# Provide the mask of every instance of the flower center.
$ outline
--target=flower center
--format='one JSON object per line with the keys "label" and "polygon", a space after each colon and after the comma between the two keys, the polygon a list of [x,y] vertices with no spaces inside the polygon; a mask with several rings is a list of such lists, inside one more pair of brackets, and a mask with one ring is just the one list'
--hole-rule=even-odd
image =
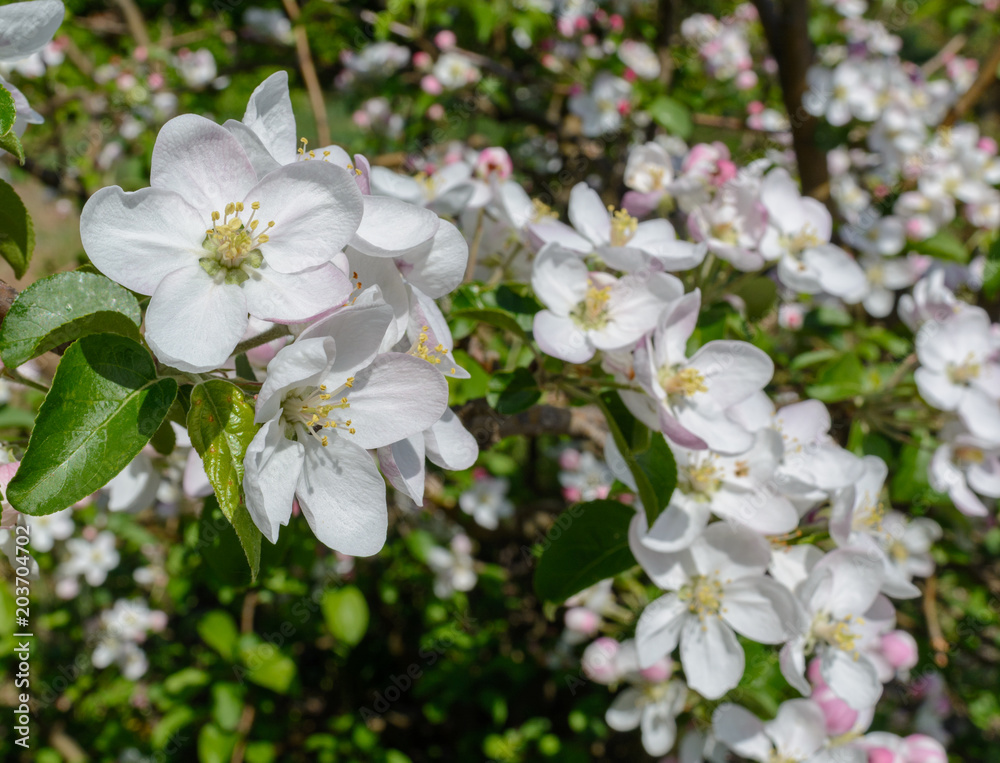
{"label": "flower center", "polygon": [[665,365],[659,372],[659,381],[664,391],[670,396],[690,397],[697,393],[708,391],[704,375],[694,368],[686,368],[675,370]]}
{"label": "flower center", "polygon": [[780,237],[780,244],[792,254],[797,256],[807,249],[818,246],[822,243],[819,238],[814,228],[811,224],[806,224],[800,231],[793,236],[784,235]]}
{"label": "flower center", "polygon": [[712,225],[711,232],[711,236],[716,239],[726,244],[733,245],[737,243],[739,238],[739,233],[735,226],[732,222],[723,222]]}
{"label": "flower center", "polygon": [[548,205],[536,198],[531,201],[532,205],[531,222],[537,223],[549,220],[558,219],[558,214]]}
{"label": "flower center", "polygon": [[680,600],[687,603],[689,610],[703,620],[707,616],[718,616],[722,608],[723,590],[722,584],[716,579],[703,576],[695,576],[689,585],[683,587],[679,592]]}
{"label": "flower center", "polygon": [[683,482],[681,488],[686,493],[693,494],[703,500],[709,500],[719,488],[722,482],[720,472],[709,458],[698,464],[689,466],[681,475]]}
{"label": "flower center", "polygon": [[949,363],[947,367],[946,372],[950,380],[955,384],[968,384],[973,380],[979,377],[981,369],[979,362],[974,362],[970,353],[970,355],[964,363],[959,364]]}
{"label": "flower center", "polygon": [[956,460],[970,464],[982,464],[985,458],[985,455],[982,449],[971,446],[960,446],[955,448],[954,453]]}
{"label": "flower center", "polygon": [[[228,284],[240,284],[249,279],[253,269],[261,267],[264,259],[259,247],[270,239],[267,233],[256,233],[261,221],[254,218],[261,205],[258,201],[251,203],[251,216],[244,222],[240,217],[245,208],[243,202],[229,202],[222,215],[217,211],[212,212],[213,227],[206,231],[203,247],[208,254],[198,260],[202,267],[210,276]],[[271,221],[266,224],[265,231],[273,227],[275,223]]]}
{"label": "flower center", "polygon": [[341,412],[350,408],[346,390],[354,386],[354,377],[349,377],[341,387],[333,393],[329,392],[325,384],[318,387],[296,389],[287,396],[282,403],[283,417],[289,430],[288,433],[290,440],[295,433],[303,434],[307,432],[318,440],[324,447],[328,445],[328,438],[322,431],[326,429],[336,429],[352,434],[356,432],[351,419],[341,419]]}
{"label": "flower center", "polygon": [[819,613],[813,623],[812,632],[813,639],[822,641],[846,652],[853,653],[857,658],[857,649],[856,642],[861,636],[852,629],[852,622],[858,625],[864,624],[864,620],[860,617],[849,615],[841,619],[836,619],[828,614]]}
{"label": "flower center", "polygon": [[857,530],[869,530],[878,532],[882,532],[886,511],[886,507],[884,503],[880,501],[872,501],[869,495],[866,493],[864,502],[855,515],[852,523],[852,527]]}
{"label": "flower center", "polygon": [[611,285],[599,288],[590,283],[585,298],[571,313],[571,317],[577,325],[586,330],[601,330],[608,324],[607,306],[611,293]]}
{"label": "flower center", "polygon": [[610,244],[616,247],[624,246],[629,242],[636,232],[638,227],[638,220],[630,215],[623,209],[616,210],[612,207],[608,207],[612,215],[611,223]]}

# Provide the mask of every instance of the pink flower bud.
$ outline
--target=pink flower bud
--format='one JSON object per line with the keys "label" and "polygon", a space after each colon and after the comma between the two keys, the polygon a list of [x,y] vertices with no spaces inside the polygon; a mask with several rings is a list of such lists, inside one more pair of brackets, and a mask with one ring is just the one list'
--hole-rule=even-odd
{"label": "pink flower bud", "polygon": [[446,51],[451,49],[456,45],[457,41],[456,35],[450,30],[442,30],[435,35],[434,40],[435,45],[442,51]]}
{"label": "pink flower bud", "polygon": [[749,69],[739,72],[735,79],[735,85],[737,89],[743,91],[752,89],[757,85],[758,81],[757,75],[752,69]]}
{"label": "pink flower bud", "polygon": [[415,68],[419,71],[424,71],[430,68],[433,64],[433,60],[429,53],[425,51],[418,51],[413,54],[412,60]]}
{"label": "pink flower bud", "polygon": [[896,763],[896,756],[892,751],[886,748],[870,748],[868,751],[868,763]]}
{"label": "pink flower bud", "polygon": [[570,471],[574,471],[578,469],[580,464],[581,452],[573,448],[567,448],[560,453],[559,458],[559,464],[562,469]]}
{"label": "pink flower bud", "polygon": [[582,493],[578,488],[572,487],[565,487],[562,492],[564,499],[569,502],[577,502],[582,500]]}
{"label": "pink flower bud", "polygon": [[937,740],[922,734],[914,734],[905,738],[903,756],[906,763],[947,763],[947,756],[943,747]]}
{"label": "pink flower bud", "polygon": [[824,686],[814,691],[811,698],[818,704],[824,715],[828,735],[835,736],[844,734],[852,730],[858,718],[859,713],[837,696],[833,692],[828,686]]}
{"label": "pink flower bud", "polygon": [[585,607],[574,607],[565,613],[564,620],[567,628],[578,633],[589,636],[596,633],[600,625],[601,619],[596,613]]}
{"label": "pink flower bud", "polygon": [[503,147],[490,147],[481,151],[476,162],[476,171],[480,177],[485,178],[495,174],[498,179],[507,180],[513,172],[513,165],[510,155]]}
{"label": "pink flower bud", "polygon": [[623,17],[619,14],[614,14],[610,16],[609,21],[610,26],[613,31],[619,32],[623,30],[625,25]]}
{"label": "pink flower bud", "polygon": [[998,144],[994,139],[988,136],[983,136],[978,141],[977,146],[980,150],[984,151],[992,155],[996,155],[998,150]]}
{"label": "pink flower bud", "polygon": [[669,659],[665,658],[640,671],[640,675],[647,681],[651,683],[661,683],[669,679],[672,674],[672,666]]}
{"label": "pink flower bud", "polygon": [[615,664],[615,658],[620,648],[619,642],[607,637],[602,637],[589,644],[584,651],[581,661],[584,674],[591,680],[603,684],[610,684],[619,679],[619,672]]}
{"label": "pink flower bud", "polygon": [[882,653],[891,666],[897,670],[908,670],[916,665],[918,658],[918,648],[915,639],[907,631],[895,630],[882,636],[881,641]]}
{"label": "pink flower bud", "polygon": [[434,103],[428,107],[426,114],[428,118],[434,121],[438,121],[444,118],[445,114],[444,107],[438,103]]}
{"label": "pink flower bud", "polygon": [[440,95],[443,91],[443,87],[438,79],[432,75],[430,74],[422,76],[420,83],[421,89],[425,92],[431,95]]}

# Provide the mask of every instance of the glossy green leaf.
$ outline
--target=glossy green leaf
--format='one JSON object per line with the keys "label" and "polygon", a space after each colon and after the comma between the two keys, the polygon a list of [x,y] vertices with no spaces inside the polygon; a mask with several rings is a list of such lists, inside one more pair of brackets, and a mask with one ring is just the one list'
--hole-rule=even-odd
{"label": "glossy green leaf", "polygon": [[16,157],[22,166],[25,160],[25,156],[22,144],[17,134],[13,129],[3,134],[0,134],[0,151],[5,151]]}
{"label": "glossy green leaf", "polygon": [[512,372],[497,373],[490,379],[487,401],[499,413],[503,415],[512,415],[525,411],[538,402],[542,393],[533,374],[525,368],[519,368]]}
{"label": "glossy green leaf", "polygon": [[8,486],[7,499],[19,511],[33,515],[44,515],[66,508],[102,487],[130,463],[158,429],[176,396],[177,384],[173,379],[158,379],[153,359],[145,349],[133,340],[112,334],[98,334],[80,338],[66,352],[57,370],[50,390],[38,413],[28,446],[17,474]]}
{"label": "glossy green leaf", "polygon": [[[8,183],[0,178],[0,254],[12,267],[17,278],[23,277],[27,270],[35,244],[34,229],[32,220],[19,196]],[[0,149],[7,148],[0,137]]]}
{"label": "glossy green leaf", "polygon": [[252,402],[238,387],[221,380],[211,380],[193,387],[187,424],[192,445],[202,458],[207,476],[215,491],[221,510],[232,525],[242,545],[254,579],[259,571],[260,559],[261,533],[254,523],[245,505],[242,486],[244,472],[243,461],[247,448],[259,427],[254,422],[254,407]]}
{"label": "glossy green leaf", "polygon": [[693,130],[693,124],[690,109],[675,99],[662,95],[655,98],[649,105],[647,110],[654,121],[670,133],[686,139],[690,136]]}
{"label": "glossy green leaf", "polygon": [[120,334],[138,340],[141,312],[136,298],[127,290],[103,276],[76,271],[59,273],[34,282],[18,295],[0,328],[0,356],[6,366],[14,368],[60,345],[89,334],[104,333]]}
{"label": "glossy green leaf", "polygon": [[941,259],[962,263],[969,262],[969,252],[967,246],[951,232],[947,230],[942,230],[933,236],[923,241],[911,243],[910,249],[919,253],[929,255]]}
{"label": "glossy green leaf", "polygon": [[235,660],[237,643],[239,635],[235,621],[228,613],[222,610],[213,610],[205,615],[198,623],[197,630],[204,642],[226,659],[231,661]]}
{"label": "glossy green leaf", "polygon": [[355,586],[349,585],[342,588],[324,592],[321,602],[321,607],[327,627],[335,638],[351,646],[358,644],[366,633],[369,622],[369,608],[363,593]]}
{"label": "glossy green leaf", "polygon": [[11,130],[16,120],[16,105],[12,94],[0,83],[0,136]]}
{"label": "glossy green leaf", "polygon": [[576,593],[602,580],[616,575],[629,569],[636,564],[628,543],[628,529],[635,510],[616,501],[599,500],[576,505],[559,517],[546,537],[550,544],[539,560],[534,579],[535,589],[540,599],[560,603]]}
{"label": "glossy green leaf", "polygon": [[239,653],[243,667],[236,671],[237,676],[241,681],[245,679],[276,692],[282,694],[287,692],[296,675],[297,669],[294,661],[272,644],[265,641],[255,634],[246,634],[240,638]]}
{"label": "glossy green leaf", "polygon": [[209,723],[202,727],[199,733],[197,745],[199,763],[229,763],[238,739],[236,734],[225,731],[213,724]]}
{"label": "glossy green leaf", "polygon": [[482,323],[485,323],[510,332],[522,339],[527,339],[527,334],[514,316],[504,311],[493,308],[483,308],[481,309],[463,309],[454,311],[450,314],[453,319],[467,319]]}

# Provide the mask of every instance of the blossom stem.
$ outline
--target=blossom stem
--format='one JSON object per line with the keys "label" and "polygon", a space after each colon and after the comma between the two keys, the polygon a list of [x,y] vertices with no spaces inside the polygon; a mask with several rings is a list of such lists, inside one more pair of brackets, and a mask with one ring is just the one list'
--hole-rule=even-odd
{"label": "blossom stem", "polygon": [[256,336],[239,343],[233,351],[233,356],[238,355],[282,337],[290,335],[291,332],[287,325],[281,324],[276,325]]}
{"label": "blossom stem", "polygon": [[46,393],[50,390],[47,386],[25,377],[13,369],[4,367],[2,373],[13,381]]}
{"label": "blossom stem", "polygon": [[484,221],[485,209],[480,209],[477,220],[476,228],[470,248],[467,267],[464,280],[466,282],[471,282],[477,261],[478,252],[484,229]]}

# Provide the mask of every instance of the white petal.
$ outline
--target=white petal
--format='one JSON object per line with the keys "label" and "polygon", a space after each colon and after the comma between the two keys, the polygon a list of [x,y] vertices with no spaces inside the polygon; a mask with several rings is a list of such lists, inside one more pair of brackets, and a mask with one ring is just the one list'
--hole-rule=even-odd
{"label": "white petal", "polygon": [[826,724],[824,713],[818,703],[805,699],[794,699],[782,703],[775,718],[765,725],[765,732],[774,741],[778,755],[790,760],[806,760],[824,745],[827,739]]}
{"label": "white petal", "polygon": [[266,78],[251,94],[242,122],[255,133],[277,162],[283,165],[295,161],[297,156],[298,139],[294,115],[289,92],[287,71],[279,71]]}
{"label": "white petal", "polygon": [[533,332],[536,341],[544,353],[571,363],[584,363],[594,357],[595,349],[585,334],[570,317],[559,316],[548,310],[542,310],[534,315]]}
{"label": "white petal", "polygon": [[873,707],[882,694],[882,687],[874,667],[866,657],[848,653],[836,648],[828,647],[823,653],[821,660],[821,671],[823,678],[834,693],[855,710],[863,710]]}
{"label": "white petal", "polygon": [[688,615],[688,606],[674,593],[667,593],[650,603],[642,612],[636,626],[635,641],[641,667],[647,667],[671,653],[677,645],[681,630]]}
{"label": "white petal", "polygon": [[639,726],[643,714],[642,703],[642,694],[640,690],[630,686],[615,697],[605,714],[605,720],[609,727],[616,731],[623,732],[631,731]]}
{"label": "white petal", "polygon": [[363,201],[357,185],[346,169],[321,161],[307,161],[287,165],[265,176],[257,185],[245,192],[243,199],[247,210],[254,201],[261,203],[257,216],[262,223],[257,232],[263,232],[265,223],[274,222],[274,226],[267,232],[269,239],[260,249],[268,265],[281,272],[291,273],[328,262],[352,240],[361,221],[363,210]]}
{"label": "white petal", "polygon": [[571,191],[568,212],[569,219],[575,228],[595,245],[607,244],[610,239],[610,217],[607,209],[597,192],[589,187],[586,183],[581,182],[575,185]]}
{"label": "white petal", "polygon": [[84,248],[94,265],[106,275],[126,287],[142,294],[151,295],[164,277],[185,265],[193,265],[204,250],[200,247],[205,238],[206,220],[180,196],[170,191],[148,188],[129,193],[116,186],[110,186],[99,190],[88,200],[81,214],[80,233]]}
{"label": "white petal", "polygon": [[378,459],[380,468],[383,474],[393,487],[409,496],[418,506],[422,506],[425,480],[424,441],[422,436],[417,435],[378,449]]}
{"label": "white petal", "polygon": [[768,644],[781,644],[801,631],[805,624],[805,616],[796,600],[789,590],[775,581],[765,578],[737,580],[725,586],[724,593],[722,616],[739,634],[758,642]]}
{"label": "white petal", "polygon": [[280,272],[270,267],[265,263],[262,267],[254,269],[248,280],[241,284],[250,314],[263,320],[280,323],[300,323],[308,321],[346,303],[353,290],[352,284],[341,270],[329,263],[290,274]]}
{"label": "white petal", "polygon": [[287,525],[291,514],[296,486],[302,471],[305,457],[305,448],[300,443],[287,439],[279,420],[275,418],[267,421],[257,433],[248,447],[244,460],[246,505],[257,527],[271,543],[276,543],[280,525]]}
{"label": "white petal", "polygon": [[305,442],[305,464],[295,492],[301,509],[317,539],[330,548],[352,556],[370,556],[379,552],[385,543],[388,522],[385,485],[370,455],[363,449],[334,435],[326,448],[310,436]]}
{"label": "white petal", "polygon": [[469,254],[468,244],[459,230],[451,223],[441,219],[438,229],[430,243],[418,247],[400,257],[398,263],[400,270],[408,281],[432,298],[437,298],[449,293],[461,283],[464,276]]}
{"label": "white petal", "polygon": [[771,558],[770,548],[763,538],[748,529],[723,522],[716,522],[708,527],[697,542],[691,546],[691,553],[697,568],[702,574],[713,574],[721,580],[759,576],[766,570]]}
{"label": "white petal", "polygon": [[364,212],[360,225],[351,244],[357,250],[370,256],[381,257],[392,257],[399,256],[431,241],[436,234],[440,221],[437,215],[427,209],[386,196],[363,196]]}
{"label": "white petal", "polygon": [[478,457],[479,450],[476,438],[469,432],[451,409],[446,409],[440,420],[424,432],[424,442],[428,459],[437,465],[445,469],[456,471],[471,467]]}
{"label": "white petal", "polygon": [[28,57],[41,50],[52,38],[62,22],[65,12],[63,3],[56,0],[34,0],[34,2],[25,2],[13,3],[0,8],[0,62],[14,62]]}
{"label": "white petal", "polygon": [[712,726],[715,737],[733,751],[741,756],[763,763],[770,760],[774,745],[764,733],[764,727],[759,719],[743,707],[726,702],[715,709],[712,718]]}
{"label": "white petal", "polygon": [[680,638],[680,658],[688,685],[707,699],[717,699],[738,685],[745,669],[745,654],[732,629],[717,617],[708,616],[701,620],[693,616],[686,619]]}
{"label": "white petal", "polygon": [[[438,421],[447,406],[448,394],[447,382],[429,363],[413,356],[397,353],[386,353],[376,357],[372,364],[357,372],[353,385],[347,396],[350,407],[347,413],[351,419],[355,434],[340,434],[359,447],[372,449],[385,446],[419,433]],[[343,381],[331,379],[327,386]]]}
{"label": "white petal", "polygon": [[547,245],[536,257],[532,272],[531,283],[537,297],[556,315],[566,316],[584,300],[589,286],[587,266],[576,253],[555,245]]}
{"label": "white petal", "polygon": [[236,138],[226,129],[203,117],[187,114],[170,119],[162,128],[157,136],[151,159],[150,186],[170,190],[180,195],[194,208],[208,219],[213,211],[223,212],[227,203],[241,201],[258,180],[249,159]]}
{"label": "white petal", "polygon": [[224,284],[219,285],[195,262],[166,276],[152,295],[145,317],[145,338],[157,357],[166,364],[187,372],[202,373],[222,366],[245,333],[248,324],[246,300],[240,286]]}

